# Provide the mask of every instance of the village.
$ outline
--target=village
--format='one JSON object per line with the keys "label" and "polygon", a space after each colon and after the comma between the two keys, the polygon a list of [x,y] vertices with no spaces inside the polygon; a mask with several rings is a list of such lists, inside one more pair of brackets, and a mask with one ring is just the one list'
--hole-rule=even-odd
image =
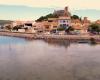
{"label": "village", "polygon": [[48,0],[0,0],[0,80],[100,80],[100,0]]}
{"label": "village", "polygon": [[99,34],[100,30],[100,20],[98,20],[93,22],[90,20],[88,20],[88,17],[80,18],[79,16],[75,15],[71,15],[70,11],[69,13],[69,8],[67,7],[65,7],[64,10],[56,10],[51,14],[49,14],[47,18],[44,18],[43,16],[38,19],[35,21],[13,21],[8,24],[5,24],[0,27],[1,28],[0,31],[14,32],[25,33],[43,34],[50,35],[48,34],[61,35],[86,35]]}

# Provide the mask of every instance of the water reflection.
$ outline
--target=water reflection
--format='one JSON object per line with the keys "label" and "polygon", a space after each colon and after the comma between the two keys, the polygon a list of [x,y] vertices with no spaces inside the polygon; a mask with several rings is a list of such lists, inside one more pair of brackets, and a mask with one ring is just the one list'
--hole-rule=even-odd
{"label": "water reflection", "polygon": [[47,40],[43,40],[50,45],[59,46],[61,47],[62,46],[66,48],[68,48],[69,47],[71,42],[68,40],[53,40],[49,39]]}
{"label": "water reflection", "polygon": [[15,44],[18,43],[16,44],[26,43],[26,39],[18,38],[13,39],[15,38],[13,37],[1,36],[0,37],[0,44],[3,45],[11,44]]}
{"label": "water reflection", "polygon": [[[2,37],[2,39],[0,38],[1,42],[0,40],[0,80],[99,80],[100,78],[100,45],[92,46],[88,44],[76,44],[70,43],[66,41],[64,43],[62,40],[60,44],[59,41],[46,41],[36,40],[30,41],[18,38],[11,38],[10,36],[10,40],[8,37]],[[13,41],[15,42],[12,42]]]}

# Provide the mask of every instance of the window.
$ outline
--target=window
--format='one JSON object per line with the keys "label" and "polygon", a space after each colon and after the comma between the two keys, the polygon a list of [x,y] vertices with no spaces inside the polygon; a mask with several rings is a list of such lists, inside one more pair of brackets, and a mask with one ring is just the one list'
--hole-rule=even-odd
{"label": "window", "polygon": [[49,29],[49,26],[46,26],[46,29]]}
{"label": "window", "polygon": [[48,22],[54,22],[52,20],[48,20]]}
{"label": "window", "polygon": [[62,20],[60,20],[60,23],[62,23]]}
{"label": "window", "polygon": [[69,26],[67,23],[67,28]]}
{"label": "window", "polygon": [[30,23],[26,23],[25,26],[32,26],[32,24]]}
{"label": "window", "polygon": [[37,26],[32,26],[35,27]]}
{"label": "window", "polygon": [[63,20],[63,24],[64,23],[67,21]]}
{"label": "window", "polygon": [[62,23],[61,25],[60,23],[60,27],[63,27]]}
{"label": "window", "polygon": [[53,26],[53,28],[57,28],[57,26]]}
{"label": "window", "polygon": [[64,28],[66,25],[67,24],[63,24]]}

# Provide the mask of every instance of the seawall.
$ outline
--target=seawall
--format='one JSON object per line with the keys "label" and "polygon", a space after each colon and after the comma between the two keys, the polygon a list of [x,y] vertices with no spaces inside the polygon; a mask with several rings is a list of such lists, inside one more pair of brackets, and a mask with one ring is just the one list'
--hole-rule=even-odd
{"label": "seawall", "polygon": [[31,39],[42,39],[47,40],[48,39],[55,40],[53,39],[58,40],[75,40],[73,41],[81,40],[85,40],[96,39],[94,40],[100,42],[100,35],[93,35],[95,36],[87,35],[46,35],[40,34],[39,36],[39,34],[25,33],[20,33],[6,32],[0,32],[0,36],[6,36],[17,37]]}

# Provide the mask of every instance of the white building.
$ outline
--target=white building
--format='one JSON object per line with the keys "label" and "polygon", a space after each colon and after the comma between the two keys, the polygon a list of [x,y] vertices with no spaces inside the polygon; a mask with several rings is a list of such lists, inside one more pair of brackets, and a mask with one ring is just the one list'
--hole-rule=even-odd
{"label": "white building", "polygon": [[43,32],[44,30],[44,22],[35,22],[33,26],[34,30],[37,32]]}
{"label": "white building", "polygon": [[62,16],[64,17],[59,17],[58,22],[58,27],[68,29],[68,27],[72,26],[71,25],[71,18],[70,17],[66,17]]}
{"label": "white building", "polygon": [[18,29],[18,32],[25,32],[25,29]]}
{"label": "white building", "polygon": [[24,24],[24,28],[30,29],[30,27],[31,29],[34,23],[34,21],[25,21]]}

